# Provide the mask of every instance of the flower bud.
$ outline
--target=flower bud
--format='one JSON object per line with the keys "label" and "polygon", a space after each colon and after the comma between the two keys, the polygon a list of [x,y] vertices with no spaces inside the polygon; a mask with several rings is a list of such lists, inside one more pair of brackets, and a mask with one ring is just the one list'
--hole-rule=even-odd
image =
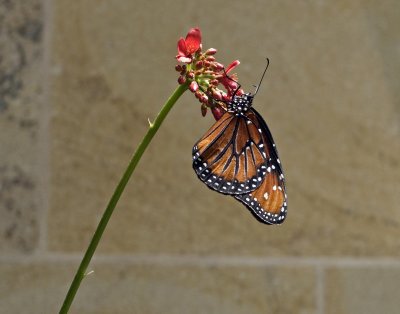
{"label": "flower bud", "polygon": [[222,94],[223,101],[228,102],[230,102],[232,100],[230,96],[225,93]]}
{"label": "flower bud", "polygon": [[194,79],[195,75],[193,71],[191,71],[187,73],[187,77],[191,79]]}
{"label": "flower bud", "polygon": [[198,90],[195,92],[195,96],[198,100],[199,99],[202,97],[202,92]]}
{"label": "flower bud", "polygon": [[202,104],[201,107],[201,113],[203,117],[206,115],[207,111],[207,106],[204,104]]}
{"label": "flower bud", "polygon": [[216,54],[217,52],[218,51],[214,48],[209,48],[205,53],[205,54],[210,56]]}
{"label": "flower bud", "polygon": [[228,83],[227,81],[227,86],[229,86],[229,88],[233,91],[235,91],[237,89],[238,85],[239,84],[234,81],[229,81]]}
{"label": "flower bud", "polygon": [[200,102],[204,103],[202,104],[207,104],[208,102],[208,97],[204,94],[203,94],[200,99]]}
{"label": "flower bud", "polygon": [[212,93],[214,99],[218,100],[222,100],[222,96],[221,93],[215,90],[213,90]]}
{"label": "flower bud", "polygon": [[186,81],[186,77],[182,76],[181,75],[178,79],[178,83],[181,85],[185,83]]}
{"label": "flower bud", "polygon": [[199,88],[198,83],[196,81],[192,81],[189,86],[189,90],[192,92],[196,92]]}
{"label": "flower bud", "polygon": [[201,69],[203,66],[203,60],[202,62],[201,60],[197,62],[196,65],[196,69]]}
{"label": "flower bud", "polygon": [[214,79],[210,81],[210,85],[212,85],[216,87],[218,86],[219,82],[217,79]]}
{"label": "flower bud", "polygon": [[223,115],[225,113],[224,109],[223,109],[218,105],[214,106],[216,107],[211,108],[212,113],[215,119],[216,120],[218,121]]}
{"label": "flower bud", "polygon": [[176,64],[175,69],[177,72],[181,72],[182,70],[182,66],[181,65],[177,65]]}
{"label": "flower bud", "polygon": [[224,69],[224,67],[221,63],[215,62],[213,62],[213,68],[216,70],[220,70]]}
{"label": "flower bud", "polygon": [[206,60],[211,62],[215,61],[215,57],[212,56],[208,56],[206,59]]}

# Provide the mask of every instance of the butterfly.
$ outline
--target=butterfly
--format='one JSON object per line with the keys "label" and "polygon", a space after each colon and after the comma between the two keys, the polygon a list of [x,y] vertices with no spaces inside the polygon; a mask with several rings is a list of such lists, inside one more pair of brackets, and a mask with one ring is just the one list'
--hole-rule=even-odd
{"label": "butterfly", "polygon": [[287,198],[283,171],[274,140],[266,123],[262,117],[252,106],[254,97],[257,93],[269,64],[269,59],[260,81],[254,94],[248,93],[236,95],[241,86],[235,81],[239,85],[226,105],[226,111],[194,146],[192,151],[193,159],[193,168],[199,179],[211,189],[223,194],[232,196],[246,206],[258,221],[267,224],[280,224],[285,220],[287,212]]}

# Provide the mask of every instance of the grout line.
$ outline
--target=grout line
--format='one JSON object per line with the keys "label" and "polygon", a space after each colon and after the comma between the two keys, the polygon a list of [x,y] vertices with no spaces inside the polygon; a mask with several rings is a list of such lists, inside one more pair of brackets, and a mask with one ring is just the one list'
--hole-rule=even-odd
{"label": "grout line", "polygon": [[321,265],[318,266],[317,265],[315,269],[316,273],[316,313],[319,314],[324,314],[325,310],[325,268]]}
{"label": "grout line", "polygon": [[50,82],[51,52],[50,50],[52,30],[52,24],[53,20],[52,15],[52,0],[42,0],[44,31],[42,47],[43,51],[43,88],[43,100],[41,111],[41,132],[40,136],[41,144],[41,151],[40,155],[41,159],[40,163],[41,173],[39,180],[41,180],[41,208],[38,214],[39,226],[39,239],[36,254],[42,254],[47,251],[48,213],[49,209],[50,167],[50,139],[49,128],[51,114],[50,113],[51,106],[50,101]]}
{"label": "grout line", "polygon": [[[342,258],[298,257],[262,257],[224,256],[208,255],[210,256],[188,255],[158,254],[125,254],[108,255],[100,254],[94,257],[93,263],[117,263],[139,265],[187,266],[201,266],[205,267],[212,266],[220,266],[235,267],[239,266],[256,267],[280,266],[287,267],[316,267],[323,270],[327,267],[340,267],[344,268],[359,267],[400,267],[400,259],[392,258],[358,258],[346,257]],[[8,262],[19,263],[52,262],[57,263],[70,262],[79,263],[82,257],[82,253],[44,253],[42,254],[27,255],[17,254],[0,256],[0,263]]]}

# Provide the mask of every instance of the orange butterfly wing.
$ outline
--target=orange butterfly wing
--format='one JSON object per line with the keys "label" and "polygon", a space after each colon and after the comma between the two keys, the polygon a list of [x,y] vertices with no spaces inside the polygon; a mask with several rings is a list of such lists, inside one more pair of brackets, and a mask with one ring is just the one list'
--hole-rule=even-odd
{"label": "orange butterfly wing", "polygon": [[268,224],[281,224],[286,217],[287,209],[287,201],[286,190],[283,172],[275,145],[272,136],[266,123],[257,111],[252,108],[242,115],[226,112],[206,133],[193,147],[193,167],[200,180],[204,182],[208,187],[221,193],[231,195],[244,204],[259,221]]}
{"label": "orange butterfly wing", "polygon": [[235,195],[235,198],[243,203],[259,221],[269,224],[279,224],[283,222],[286,217],[287,211],[287,197],[283,171],[275,145],[274,141],[267,125],[259,113],[253,109],[252,109],[261,127],[262,136],[265,147],[269,157],[268,161],[267,174],[261,185],[255,190],[249,193]]}
{"label": "orange butterfly wing", "polygon": [[283,222],[286,217],[287,211],[287,199],[283,178],[276,169],[269,172],[260,187],[249,193],[237,195],[233,196],[240,201],[241,201],[252,213],[259,221],[269,224],[279,224]]}
{"label": "orange butterfly wing", "polygon": [[268,163],[270,157],[264,150],[265,145],[262,135],[259,122],[255,114],[249,112],[246,117],[237,115],[227,111],[206,133],[193,147],[193,167],[200,180],[204,182],[208,187],[224,194],[236,195],[253,191],[261,185],[267,173]]}

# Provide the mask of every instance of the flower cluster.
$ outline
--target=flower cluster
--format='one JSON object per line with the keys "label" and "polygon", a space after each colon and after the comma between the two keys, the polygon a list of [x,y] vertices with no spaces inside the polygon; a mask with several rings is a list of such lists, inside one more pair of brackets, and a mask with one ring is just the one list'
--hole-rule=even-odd
{"label": "flower cluster", "polygon": [[[202,104],[201,109],[202,115],[205,116],[207,112],[207,108],[210,108],[216,120],[222,116],[226,109],[225,102],[230,101],[234,93],[238,89],[237,76],[234,74],[227,76],[240,62],[237,60],[233,61],[226,69],[223,64],[216,61],[215,55],[218,51],[213,48],[208,49],[204,52],[202,51],[201,36],[201,32],[199,28],[191,28],[185,39],[181,37],[178,43],[178,54],[176,58],[179,63],[175,68],[180,74],[178,81],[179,84],[189,84],[189,89]],[[235,95],[241,95],[244,91],[238,90]],[[221,84],[225,90],[218,88]]]}

